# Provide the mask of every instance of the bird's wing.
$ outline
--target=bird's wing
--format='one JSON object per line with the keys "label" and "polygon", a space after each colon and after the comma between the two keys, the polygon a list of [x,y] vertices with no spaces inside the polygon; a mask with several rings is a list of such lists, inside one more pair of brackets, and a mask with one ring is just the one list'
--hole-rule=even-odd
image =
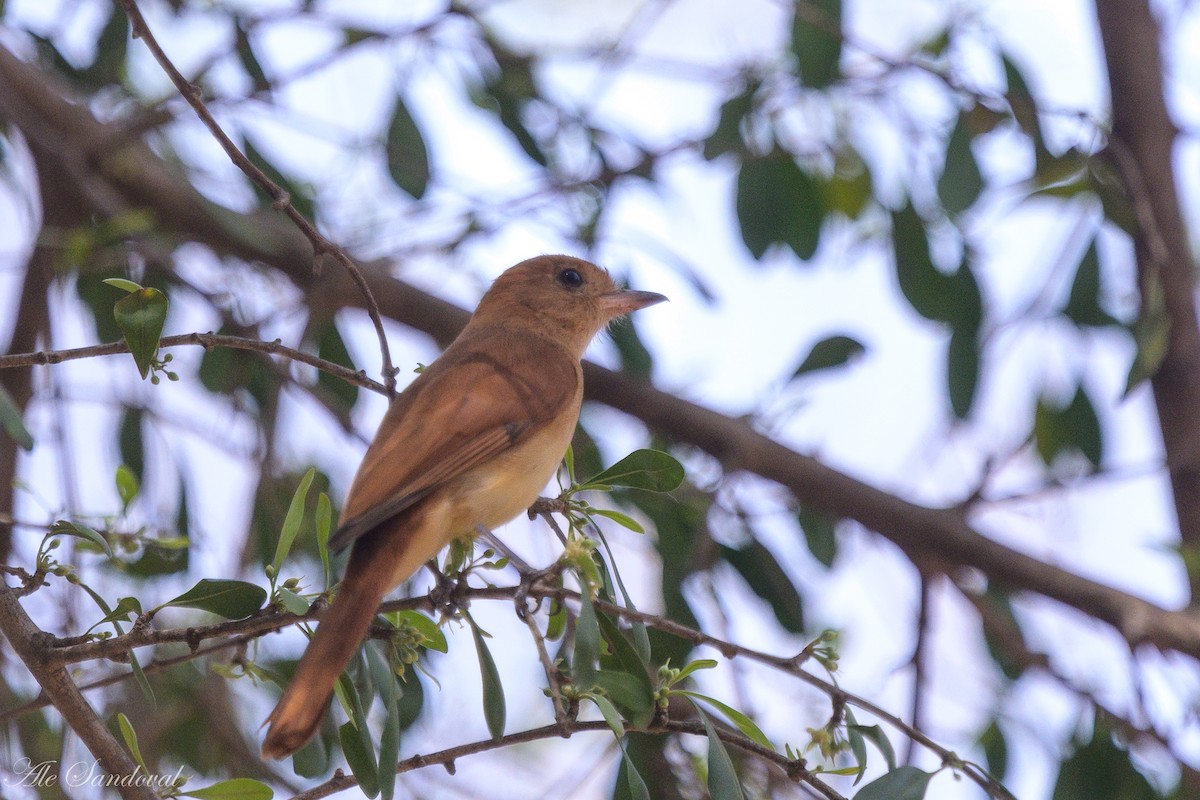
{"label": "bird's wing", "polygon": [[520,444],[562,413],[575,398],[579,380],[577,367],[567,354],[550,347],[534,347],[528,352],[509,351],[503,362],[481,351],[467,348],[446,353],[394,401],[357,473],[344,507],[340,527],[329,543],[331,548],[341,549],[431,494],[444,484]]}

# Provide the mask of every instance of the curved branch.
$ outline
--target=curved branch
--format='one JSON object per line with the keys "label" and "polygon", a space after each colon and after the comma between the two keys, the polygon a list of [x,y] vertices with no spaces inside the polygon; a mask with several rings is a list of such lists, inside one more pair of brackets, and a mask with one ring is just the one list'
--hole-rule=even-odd
{"label": "curved branch", "polygon": [[293,205],[287,192],[272,180],[246,157],[224,131],[205,105],[198,87],[190,83],[178,70],[159,45],[141,13],[135,0],[120,0],[132,25],[132,36],[143,40],[155,59],[237,167],[268,194],[274,207],[284,212],[312,244],[316,267],[316,258],[326,253],[332,254],[357,284],[364,297],[368,312],[376,331],[381,352],[382,367],[381,371],[389,398],[394,396],[396,370],[392,365],[389,346],[376,300],[356,265],[343,249],[323,236]]}

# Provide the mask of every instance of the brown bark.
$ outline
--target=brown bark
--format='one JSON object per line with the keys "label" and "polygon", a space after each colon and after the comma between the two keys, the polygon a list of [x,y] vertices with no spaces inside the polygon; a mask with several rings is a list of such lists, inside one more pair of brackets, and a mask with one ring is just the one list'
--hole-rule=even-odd
{"label": "brown bark", "polygon": [[[1161,285],[1170,326],[1168,352],[1151,381],[1183,547],[1200,556],[1200,332],[1195,305],[1195,269],[1176,192],[1172,153],[1177,131],[1165,104],[1160,43],[1161,31],[1146,0],[1096,0],[1096,10],[1108,68],[1113,120],[1110,150],[1135,209],[1139,229],[1134,239],[1142,294],[1153,281]],[[1200,574],[1190,574],[1193,603],[1200,602]]]}

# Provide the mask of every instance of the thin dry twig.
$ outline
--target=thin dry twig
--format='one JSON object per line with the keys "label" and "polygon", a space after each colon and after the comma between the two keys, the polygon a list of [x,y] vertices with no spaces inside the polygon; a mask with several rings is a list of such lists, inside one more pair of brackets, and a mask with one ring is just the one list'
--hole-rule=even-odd
{"label": "thin dry twig", "polygon": [[369,316],[375,328],[381,352],[383,382],[389,399],[395,396],[395,378],[398,371],[392,364],[389,347],[378,304],[363,275],[349,255],[339,246],[325,237],[294,206],[287,191],[273,181],[244,155],[211,114],[201,96],[200,88],[188,81],[175,66],[157,41],[145,20],[135,0],[120,0],[130,20],[133,38],[141,38],[161,67],[235,165],[271,198],[273,206],[286,214],[311,243],[314,253],[314,270],[318,270],[319,258],[326,253],[333,256],[349,274],[363,295]]}

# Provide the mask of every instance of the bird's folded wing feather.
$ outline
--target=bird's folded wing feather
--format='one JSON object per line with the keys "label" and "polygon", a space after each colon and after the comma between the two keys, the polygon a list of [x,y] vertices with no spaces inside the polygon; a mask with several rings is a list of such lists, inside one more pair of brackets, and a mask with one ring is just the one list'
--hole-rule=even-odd
{"label": "bird's folded wing feather", "polygon": [[577,369],[568,356],[553,352],[530,354],[539,361],[536,370],[522,369],[521,359],[509,366],[480,353],[467,352],[444,355],[394,401],[360,467],[345,504],[339,529],[328,544],[334,549],[341,549],[416,503],[451,480],[519,445],[556,417],[575,396]]}

